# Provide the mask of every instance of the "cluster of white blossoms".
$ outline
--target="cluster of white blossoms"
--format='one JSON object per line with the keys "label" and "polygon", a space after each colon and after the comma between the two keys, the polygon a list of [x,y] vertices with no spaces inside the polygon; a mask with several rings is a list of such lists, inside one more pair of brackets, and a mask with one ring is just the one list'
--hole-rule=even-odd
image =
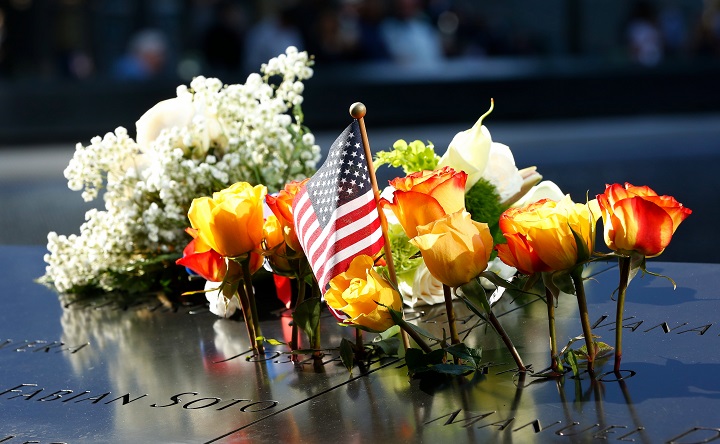
{"label": "cluster of white blossoms", "polygon": [[271,193],[280,189],[289,181],[303,179],[312,175],[320,158],[320,151],[312,134],[303,124],[302,104],[303,82],[313,75],[312,62],[307,53],[292,47],[262,66],[260,74],[251,74],[244,84],[223,85],[219,79],[197,77],[189,86],[179,86],[176,97],[157,104],[138,120],[136,138],[132,139],[122,127],[102,138],[94,137],[88,146],[79,145],[65,172],[70,189],[81,191],[86,202],[96,199],[103,188],[105,209],[89,211],[78,235],[67,236],[49,232],[46,275],[40,280],[62,293],[94,289],[106,291],[118,290],[121,284],[146,282],[149,289],[158,277],[153,270],[163,268],[173,256],[178,257],[190,238],[183,232],[187,225],[187,211],[194,198],[210,194],[239,181],[266,185]]}

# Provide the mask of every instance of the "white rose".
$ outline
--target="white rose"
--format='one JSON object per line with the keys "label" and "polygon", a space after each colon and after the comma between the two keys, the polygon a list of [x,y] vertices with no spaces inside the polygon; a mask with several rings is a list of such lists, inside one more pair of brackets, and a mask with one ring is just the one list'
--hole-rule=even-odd
{"label": "white rose", "polygon": [[444,295],[442,283],[431,275],[424,263],[421,263],[415,272],[413,280],[411,292],[406,296],[403,292],[403,302],[411,307],[418,305],[434,305],[444,302]]}
{"label": "white rose", "polygon": [[205,296],[209,303],[209,308],[212,313],[220,317],[229,318],[240,308],[238,300],[235,296],[229,300],[224,297],[219,290],[220,284],[219,282],[206,281],[205,288]]}
{"label": "white rose", "polygon": [[192,96],[189,94],[184,94],[175,98],[164,100],[158,103],[144,113],[136,123],[136,141],[143,151],[147,151],[151,143],[159,136],[163,129],[175,127],[183,127],[190,124],[195,113],[192,102]]}
{"label": "white rose", "polygon": [[185,91],[179,90],[178,97],[161,101],[144,113],[136,123],[136,141],[143,151],[147,152],[151,144],[160,134],[164,129],[189,127],[193,122],[204,126],[204,130],[199,134],[200,140],[196,156],[203,157],[213,142],[220,140],[223,135],[222,126],[216,113],[212,111],[202,99],[195,100],[193,95]]}
{"label": "white rose", "polygon": [[533,187],[520,199],[511,206],[516,207],[522,207],[542,199],[548,199],[558,201],[564,197],[564,194],[560,188],[552,181],[543,181]]}

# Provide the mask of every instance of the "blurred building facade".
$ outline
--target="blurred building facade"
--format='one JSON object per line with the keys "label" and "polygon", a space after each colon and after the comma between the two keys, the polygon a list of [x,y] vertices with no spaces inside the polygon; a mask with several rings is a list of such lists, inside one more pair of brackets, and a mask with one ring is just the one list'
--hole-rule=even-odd
{"label": "blurred building facade", "polygon": [[664,63],[699,61],[720,57],[720,1],[644,0],[550,0],[539,2],[528,0],[485,1],[467,0],[161,0],[1,0],[0,5],[0,72],[3,79],[64,79],[114,78],[118,80],[142,80],[158,77],[190,78],[194,75],[241,74],[257,70],[261,62],[291,43],[309,51],[323,64],[388,61],[402,65],[438,63],[448,59],[483,59],[495,57],[600,57],[612,63],[635,63],[652,66]]}
{"label": "blurred building facade", "polygon": [[494,119],[570,118],[603,115],[720,111],[720,91],[715,86],[720,70],[720,0],[475,0],[0,0],[0,145],[83,140],[121,126],[132,128],[136,119],[153,104],[174,95],[176,87],[199,75],[217,77],[226,83],[240,83],[263,62],[292,45],[308,51],[316,59],[315,76],[306,84],[304,106],[307,125],[316,130],[344,124],[346,106],[360,99],[371,106],[378,123],[389,126],[459,121],[475,115],[495,97]]}

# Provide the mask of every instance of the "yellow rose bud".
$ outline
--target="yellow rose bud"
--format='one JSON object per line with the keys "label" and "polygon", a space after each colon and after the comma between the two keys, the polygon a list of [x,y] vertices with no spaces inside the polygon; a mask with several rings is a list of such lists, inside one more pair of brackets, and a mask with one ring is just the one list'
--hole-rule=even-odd
{"label": "yellow rose bud", "polygon": [[341,311],[349,317],[351,324],[359,325],[378,332],[386,330],[394,324],[387,307],[400,311],[402,307],[402,299],[399,293],[381,276],[373,268],[373,259],[366,255],[360,255],[353,259],[347,271],[336,276],[330,281],[330,288],[324,295],[327,303],[331,308]]}
{"label": "yellow rose bud", "polygon": [[469,282],[485,270],[493,247],[493,240],[487,224],[472,221],[470,213],[462,210],[451,214],[426,225],[417,227],[418,235],[409,241],[421,250],[426,267],[434,277],[446,285],[456,287]]}
{"label": "yellow rose bud", "polygon": [[265,186],[259,185],[254,187],[246,182],[239,182],[224,190],[214,193],[212,198],[208,197],[202,197],[193,200],[188,215],[192,227],[198,230],[198,238],[204,243],[224,257],[236,257],[258,249],[263,235],[263,201],[267,191]]}

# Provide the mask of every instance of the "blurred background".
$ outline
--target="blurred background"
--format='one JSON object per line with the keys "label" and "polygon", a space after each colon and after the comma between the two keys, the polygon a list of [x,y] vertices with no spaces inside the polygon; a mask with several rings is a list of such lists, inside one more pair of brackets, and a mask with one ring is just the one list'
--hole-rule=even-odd
{"label": "blurred background", "polygon": [[[315,76],[306,83],[304,108],[306,121],[325,151],[348,121],[347,107],[356,100],[366,103],[369,140],[374,150],[386,149],[397,139],[432,141],[441,154],[456,132],[469,128],[495,98],[495,110],[485,122],[496,141],[510,145],[519,167],[537,165],[541,173],[579,201],[603,191],[606,182],[627,182],[654,187],[660,194],[670,194],[694,210],[662,258],[675,261],[718,262],[717,243],[709,235],[720,215],[718,208],[720,141],[720,0],[506,0],[502,2],[485,0],[0,0],[0,244],[43,244],[50,229],[65,234],[77,232],[89,205],[67,188],[62,173],[76,144],[124,125],[133,135],[136,118],[158,101],[175,96],[175,88],[198,75],[216,76],[226,83],[241,82],[262,63],[292,45],[309,51],[316,59]],[[380,184],[395,175],[394,171],[380,170]]]}

